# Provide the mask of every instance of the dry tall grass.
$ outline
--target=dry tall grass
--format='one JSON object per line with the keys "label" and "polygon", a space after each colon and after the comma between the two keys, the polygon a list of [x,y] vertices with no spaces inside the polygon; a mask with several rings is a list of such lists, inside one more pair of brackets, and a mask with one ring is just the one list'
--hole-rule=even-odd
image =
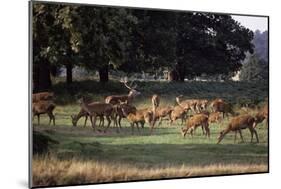
{"label": "dry tall grass", "polygon": [[111,182],[116,181],[127,181],[149,179],[158,179],[176,177],[186,177],[197,176],[212,175],[244,173],[267,172],[268,168],[267,164],[218,164],[203,166],[189,166],[183,165],[179,167],[177,166],[168,166],[156,168],[149,167],[145,168],[138,168],[131,165],[116,163],[109,163],[87,160],[87,161],[75,159],[67,160],[59,160],[54,156],[37,157],[33,157],[33,186],[64,185],[91,183]]}

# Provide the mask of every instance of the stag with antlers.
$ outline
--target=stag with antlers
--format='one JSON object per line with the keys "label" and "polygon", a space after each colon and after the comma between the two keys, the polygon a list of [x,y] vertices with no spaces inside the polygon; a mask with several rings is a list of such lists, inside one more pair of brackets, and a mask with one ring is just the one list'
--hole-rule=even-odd
{"label": "stag with antlers", "polygon": [[129,90],[129,93],[126,95],[111,95],[106,97],[105,99],[105,103],[109,103],[115,105],[120,103],[118,102],[126,102],[127,104],[131,104],[134,98],[142,93],[136,90],[137,86],[135,83],[133,86],[134,81],[133,80],[129,86],[128,83],[127,78],[121,78],[120,82],[124,84],[126,88],[130,89]]}

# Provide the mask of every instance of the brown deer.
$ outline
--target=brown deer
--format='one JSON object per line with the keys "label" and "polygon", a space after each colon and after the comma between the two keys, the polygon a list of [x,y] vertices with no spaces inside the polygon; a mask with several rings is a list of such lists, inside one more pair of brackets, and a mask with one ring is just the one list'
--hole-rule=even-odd
{"label": "brown deer", "polygon": [[146,108],[147,109],[138,110],[131,112],[131,111],[126,108],[128,107],[123,107],[122,109],[123,113],[126,117],[127,119],[130,123],[132,129],[132,133],[134,133],[134,126],[136,125],[139,132],[139,124],[138,126],[139,122],[142,126],[143,128],[144,123],[148,123],[150,124],[152,120],[153,116],[153,115],[152,111]]}
{"label": "brown deer", "polygon": [[42,100],[54,100],[54,93],[52,92],[38,92],[40,93],[36,93],[32,94],[32,102],[38,102]]}
{"label": "brown deer", "polygon": [[152,105],[153,119],[154,123],[156,120],[156,110],[159,106],[160,102],[160,97],[156,94],[154,94],[151,99],[152,101]]}
{"label": "brown deer", "polygon": [[120,129],[121,127],[121,122],[122,118],[126,118],[126,115],[125,116],[122,109],[128,113],[126,114],[131,113],[136,112],[136,110],[137,110],[135,106],[128,104],[125,102],[120,102],[120,104],[117,104],[116,107],[116,112],[117,116],[116,117],[116,121]]}
{"label": "brown deer", "polygon": [[158,126],[162,124],[163,119],[168,116],[168,119],[171,120],[171,112],[173,111],[173,107],[169,106],[165,106],[167,107],[159,107],[155,110],[154,114],[152,110],[153,116],[152,123],[150,125],[151,127],[150,132],[152,135],[152,132],[155,126],[156,121],[159,120]]}
{"label": "brown deer", "polygon": [[51,122],[53,119],[53,124],[55,127],[55,117],[53,113],[54,108],[55,110],[56,105],[51,101],[42,100],[42,101],[33,102],[32,105],[33,119],[36,115],[38,119],[38,125],[40,125],[40,115],[43,114],[47,114],[49,117],[49,126]]}
{"label": "brown deer", "polygon": [[209,105],[212,112],[215,112],[214,107],[214,105],[220,102],[226,102],[224,100],[220,98],[217,98],[210,102],[210,105]]}
{"label": "brown deer", "polygon": [[[86,126],[86,124],[89,116],[90,116],[82,107],[77,115],[71,115],[72,122],[73,126],[77,126],[77,122],[78,122],[80,118],[85,117],[84,126],[85,128]],[[104,119],[103,115],[99,115],[100,119],[99,127],[102,126],[103,128],[104,124]]]}
{"label": "brown deer", "polygon": [[210,123],[208,124],[220,122],[222,119],[220,112],[211,112],[209,115],[208,121]]}
{"label": "brown deer", "polygon": [[181,96],[176,97],[176,100],[177,104],[187,111],[190,110],[195,113],[197,113],[196,110],[196,106],[197,100],[195,99],[190,99],[182,101],[179,99],[183,97],[183,95],[179,95]]}
{"label": "brown deer", "polygon": [[224,119],[225,115],[231,114],[233,117],[235,114],[235,112],[234,112],[231,104],[229,103],[227,103],[223,101],[217,101],[213,103],[212,104],[213,112],[221,112],[223,116]]}
{"label": "brown deer", "polygon": [[204,99],[200,99],[196,101],[196,106],[195,104],[196,110],[198,113],[199,113],[206,110],[207,108],[208,100]]}
{"label": "brown deer", "polygon": [[228,124],[227,128],[220,132],[220,135],[219,135],[217,144],[219,144],[225,136],[225,135],[231,131],[235,131],[235,135],[234,142],[236,142],[236,138],[237,132],[239,132],[242,142],[244,142],[244,141],[241,130],[244,129],[248,128],[250,130],[251,134],[251,143],[253,140],[253,134],[255,134],[257,142],[258,143],[259,141],[257,133],[254,127],[255,119],[253,116],[247,115],[240,115],[231,119],[230,123]]}
{"label": "brown deer", "polygon": [[170,120],[170,125],[172,125],[174,121],[178,120],[176,119],[181,119],[182,123],[180,124],[183,124],[186,117],[186,110],[181,107],[181,106],[178,105],[174,107],[171,113]]}
{"label": "brown deer", "polygon": [[[95,132],[96,124],[96,117],[101,115],[105,116],[108,122],[108,124],[104,132],[106,132],[108,128],[109,128],[111,123],[111,118],[114,122],[114,126],[115,124],[117,126],[116,121],[116,111],[115,107],[111,104],[100,102],[96,102],[89,104],[86,102],[84,98],[82,98],[78,100],[78,102],[83,110],[87,112],[89,114],[93,129]],[[119,132],[119,128],[117,127],[117,132]]]}
{"label": "brown deer", "polygon": [[210,139],[210,131],[208,121],[208,116],[204,114],[195,114],[187,120],[186,124],[186,128],[181,128],[181,132],[183,137],[185,137],[189,129],[191,131],[189,132],[193,138],[193,132],[195,132],[196,128],[200,126],[202,127],[203,133],[204,135],[204,129],[206,132],[206,137],[207,135]]}
{"label": "brown deer", "polygon": [[268,104],[267,104],[259,111],[258,112],[255,116],[255,123],[254,128],[260,123],[261,123],[265,120],[266,120],[266,124],[268,128]]}
{"label": "brown deer", "polygon": [[129,86],[127,82],[128,82],[127,79],[121,79],[120,82],[124,84],[126,88],[128,88],[130,90],[128,95],[115,95],[107,96],[105,99],[105,103],[109,103],[115,105],[120,103],[120,101],[123,102],[128,102],[126,103],[131,104],[134,98],[142,93],[140,93],[140,92],[136,90],[137,85],[132,86],[133,81],[132,83],[131,81],[131,86]]}

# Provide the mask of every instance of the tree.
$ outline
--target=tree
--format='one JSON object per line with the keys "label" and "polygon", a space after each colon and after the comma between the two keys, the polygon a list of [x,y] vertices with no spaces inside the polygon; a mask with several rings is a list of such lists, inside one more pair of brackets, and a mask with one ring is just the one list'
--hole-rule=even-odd
{"label": "tree", "polygon": [[75,10],[78,8],[75,6],[68,6],[53,4],[34,2],[33,9],[33,77],[34,91],[38,91],[47,90],[51,88],[51,81],[50,74],[56,75],[55,69],[56,70],[60,67],[65,66],[67,69],[67,83],[71,84],[72,80],[72,72],[73,62],[75,61],[76,53],[78,52],[79,42],[80,35],[76,31],[72,24],[72,19],[75,18]]}
{"label": "tree", "polygon": [[268,81],[268,63],[263,60],[264,59],[260,60],[257,55],[252,55],[247,63],[244,64],[241,70],[240,75],[240,80],[245,81],[261,81],[265,80]]}

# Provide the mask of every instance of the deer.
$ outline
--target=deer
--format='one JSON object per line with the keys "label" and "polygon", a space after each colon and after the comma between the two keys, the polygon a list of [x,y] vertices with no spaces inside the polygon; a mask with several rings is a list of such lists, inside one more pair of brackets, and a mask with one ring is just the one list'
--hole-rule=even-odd
{"label": "deer", "polygon": [[158,126],[160,126],[161,125],[164,118],[168,116],[168,119],[171,120],[171,114],[174,108],[171,106],[160,106],[156,108],[154,108],[156,109],[152,111],[153,113],[153,124],[152,124],[154,128],[154,126],[157,120],[159,120]]}
{"label": "deer", "polygon": [[[210,138],[210,131],[208,121],[208,116],[204,114],[196,114],[194,115],[188,119],[186,123],[186,127],[185,128],[181,128],[181,133],[183,137],[185,137],[189,129],[191,131],[189,132],[193,138],[193,132],[195,132],[196,128],[200,126],[202,127],[203,133],[204,134],[206,135],[206,137]],[[206,134],[204,132],[205,129],[206,133]]]}
{"label": "deer", "polygon": [[249,115],[238,115],[240,116],[233,117],[228,125],[225,129],[221,131],[218,137],[218,141],[217,144],[219,144],[225,136],[225,135],[231,131],[235,131],[235,135],[234,142],[236,142],[236,138],[237,132],[239,132],[242,142],[244,142],[244,141],[241,130],[244,129],[248,128],[250,130],[251,134],[251,144],[253,140],[253,136],[255,133],[257,143],[259,143],[259,139],[256,131],[254,127],[255,122],[255,118],[253,116]]}
{"label": "deer", "polygon": [[136,125],[139,132],[140,132],[138,123],[139,125],[139,122],[142,126],[143,128],[144,123],[151,123],[153,118],[153,112],[150,110],[146,108],[146,109],[132,111],[128,110],[128,107],[123,107],[122,110],[123,114],[125,115],[127,119],[130,123],[132,130],[132,134],[134,134],[134,126]]}
{"label": "deer", "polygon": [[159,106],[160,102],[160,97],[156,94],[154,94],[151,99],[152,101],[152,105],[153,117],[153,121],[157,120],[156,119],[156,110]]}
{"label": "deer", "polygon": [[222,119],[220,112],[211,112],[209,115],[208,120],[209,124],[214,123],[220,122]]}
{"label": "deer", "polygon": [[114,126],[115,124],[117,128],[117,132],[119,132],[119,129],[116,123],[116,109],[112,104],[100,102],[96,102],[89,104],[84,100],[86,99],[82,97],[82,98],[78,100],[78,102],[82,109],[88,113],[89,114],[92,125],[93,130],[95,133],[96,123],[96,117],[101,115],[105,116],[108,122],[108,124],[104,131],[105,133],[109,127],[111,123],[111,119],[113,119],[114,123]]}
{"label": "deer", "polygon": [[254,128],[256,128],[256,126],[260,123],[261,123],[265,120],[266,120],[266,124],[268,128],[268,104],[266,104],[261,110],[256,113],[255,117],[255,121]]}
{"label": "deer", "polygon": [[[75,127],[77,126],[77,122],[78,122],[80,118],[85,117],[84,126],[85,128],[86,126],[86,124],[89,116],[90,116],[82,107],[77,115],[71,115],[71,118],[73,126]],[[100,119],[99,127],[104,126],[104,119],[103,115],[97,115],[101,118]],[[93,103],[95,103],[94,101]]]}
{"label": "deer", "polygon": [[196,101],[196,106],[195,104],[196,110],[198,113],[199,113],[207,109],[208,100],[204,99],[200,99]]}
{"label": "deer", "polygon": [[174,107],[171,113],[170,120],[170,125],[172,125],[174,121],[178,120],[176,119],[181,119],[182,123],[180,124],[183,125],[186,115],[186,110],[181,106],[178,105]]}
{"label": "deer", "polygon": [[217,98],[210,102],[210,105],[209,105],[212,112],[215,112],[214,107],[214,105],[221,102],[226,102],[224,100],[220,98]]}
{"label": "deer", "polygon": [[120,82],[122,83],[126,86],[125,87],[129,89],[129,91],[128,95],[111,95],[106,97],[105,99],[105,103],[109,103],[115,105],[120,103],[120,101],[123,102],[128,102],[126,103],[131,104],[134,98],[142,93],[136,90],[137,86],[137,85],[132,86],[132,84],[134,81],[131,82],[131,86],[129,86],[127,82],[128,82],[127,79],[122,79],[121,77]]}
{"label": "deer", "polygon": [[123,112],[122,110],[122,108],[123,110],[124,108],[127,113],[136,112],[136,110],[137,110],[135,106],[128,104],[126,103],[128,102],[124,102],[120,101],[119,104],[115,105],[116,107],[116,125],[117,123],[119,127],[121,130],[121,120],[122,118],[126,118],[126,114],[125,116]]}
{"label": "deer", "polygon": [[53,120],[53,124],[55,127],[55,117],[53,113],[53,109],[54,110],[56,106],[53,101],[52,101],[40,100],[42,101],[33,102],[32,104],[33,120],[36,115],[38,119],[38,125],[40,125],[40,115],[43,114],[47,114],[49,117],[49,125],[50,125],[52,120]]}
{"label": "deer", "polygon": [[197,100],[195,99],[190,99],[182,101],[179,99],[183,97],[183,95],[179,95],[181,96],[176,97],[176,100],[177,104],[187,111],[190,110],[195,113],[197,113],[196,110],[196,106]]}
{"label": "deer", "polygon": [[224,119],[225,115],[226,115],[230,114],[234,116],[235,114],[233,110],[232,105],[229,103],[227,103],[223,101],[216,101],[212,103],[213,112],[221,112],[223,116]]}
{"label": "deer", "polygon": [[54,98],[54,93],[52,92],[38,92],[40,93],[36,93],[32,94],[32,102],[38,102],[42,100],[53,100]]}

